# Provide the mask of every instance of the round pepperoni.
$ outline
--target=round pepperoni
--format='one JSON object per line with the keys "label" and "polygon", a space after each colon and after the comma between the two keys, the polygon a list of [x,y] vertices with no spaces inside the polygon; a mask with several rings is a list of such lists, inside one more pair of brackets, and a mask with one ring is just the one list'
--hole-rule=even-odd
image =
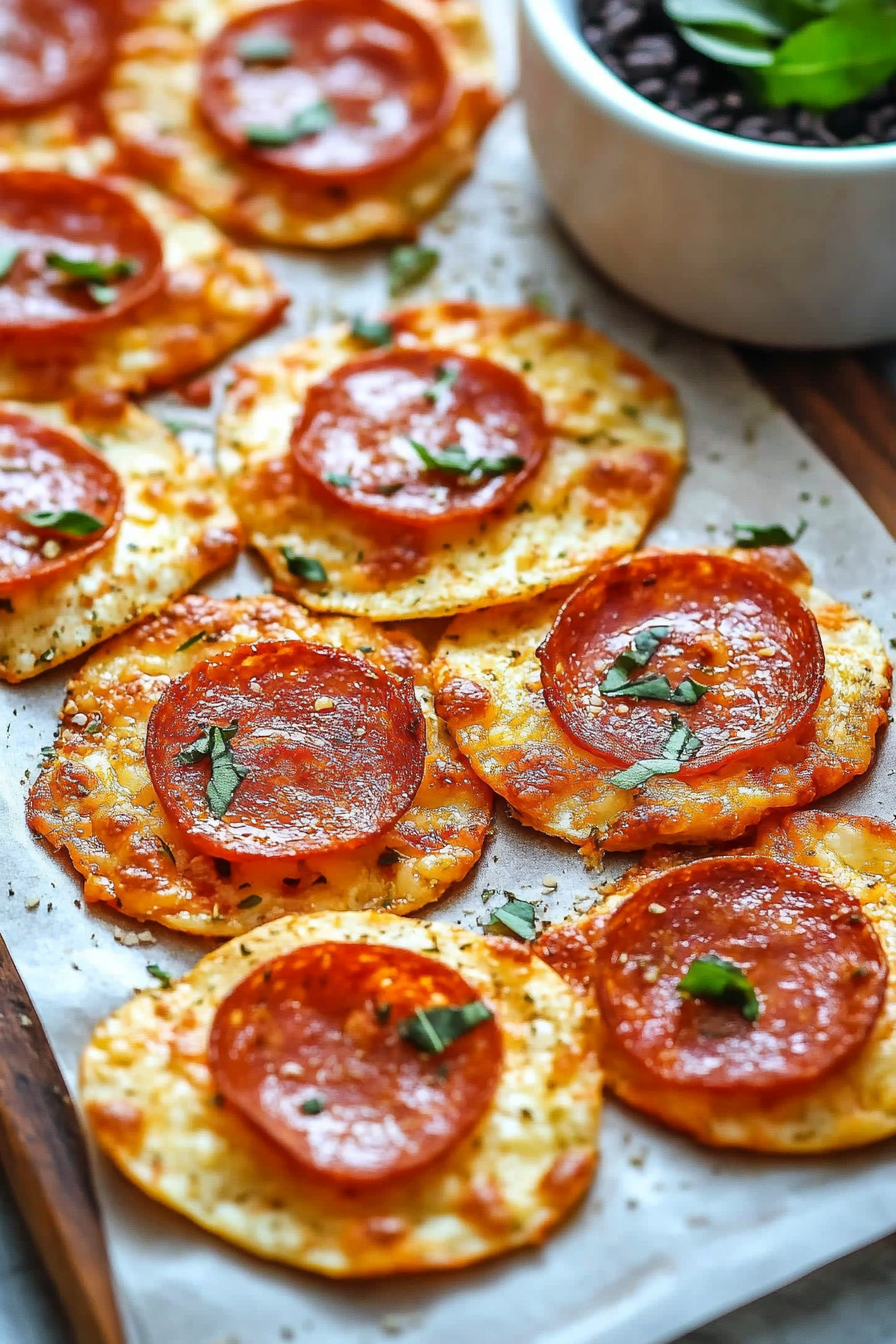
{"label": "round pepperoni", "polygon": [[82,93],[99,82],[112,57],[112,31],[108,3],[98,0],[0,0],[0,113],[9,115],[30,112]]}
{"label": "round pepperoni", "polygon": [[128,198],[109,186],[56,172],[14,170],[0,174],[0,338],[17,339],[26,336],[71,338],[119,318],[161,288],[164,277],[162,245],[153,227]]}
{"label": "round pepperoni", "polygon": [[[168,815],[202,852],[229,859],[302,857],[317,853],[356,848],[388,829],[410,806],[423,778],[426,754],[425,726],[411,679],[402,680],[338,649],[291,640],[243,645],[198,665],[171,683],[153,709],[148,725],[146,757],[152,783]],[[213,735],[222,761],[212,769]]]}
{"label": "round pepperoni", "polygon": [[[678,718],[700,743],[690,739],[677,773],[686,778],[755,756],[798,734],[810,722],[824,687],[825,657],[814,615],[791,590],[765,570],[718,554],[644,553],[602,569],[568,600],[539,651],[545,700],[562,727],[581,745],[617,765],[662,759]],[[647,678],[667,680],[670,699],[638,699],[637,685],[613,695],[600,691],[617,659],[635,646],[636,636],[653,630],[656,647],[644,665],[628,670],[628,684]]]}
{"label": "round pepperoni", "polygon": [[69,435],[29,417],[0,409],[0,595],[6,597],[39,581],[56,578],[80,566],[113,540],[122,516],[124,501],[122,482],[103,457]]}
{"label": "round pepperoni", "polygon": [[205,50],[201,73],[200,106],[211,128],[232,147],[266,164],[319,185],[356,179],[391,169],[413,157],[440,132],[455,108],[457,93],[437,34],[405,9],[381,0],[297,0],[293,3],[260,8],[237,18],[222,29]]}
{"label": "round pepperoni", "polygon": [[[854,1057],[867,1038],[883,1005],[888,965],[876,933],[855,898],[814,871],[765,857],[730,857],[704,860],[671,870],[645,884],[613,914],[604,931],[596,984],[601,1013],[614,1045],[637,1066],[666,1084],[731,1091],[783,1090],[817,1081]],[[753,1009],[735,992],[726,998],[688,996],[678,986],[696,960],[709,958],[727,963],[743,974],[757,999]]]}
{"label": "round pepperoni", "polygon": [[299,468],[335,497],[352,508],[419,528],[487,513],[507,503],[537,469],[550,442],[541,402],[516,374],[488,360],[440,350],[397,349],[348,362],[309,390],[303,414],[293,432],[292,447]]}
{"label": "round pepperoni", "polygon": [[420,1011],[439,1006],[463,1007],[478,999],[474,990],[457,971],[430,957],[390,946],[327,942],[296,949],[261,966],[235,988],[217,1010],[210,1037],[209,1062],[217,1091],[309,1172],[335,1182],[359,1185],[403,1177],[432,1163],[454,1148],[481,1119],[495,1092],[502,1070],[502,1037],[494,1018],[482,1021],[436,1053],[427,1053],[401,1037],[399,1025]]}

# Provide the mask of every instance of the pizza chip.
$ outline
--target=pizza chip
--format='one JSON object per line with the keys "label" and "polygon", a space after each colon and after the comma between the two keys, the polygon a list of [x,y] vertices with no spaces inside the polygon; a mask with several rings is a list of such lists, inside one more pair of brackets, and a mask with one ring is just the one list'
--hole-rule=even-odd
{"label": "pizza chip", "polygon": [[[447,887],[463,878],[480,856],[491,818],[491,792],[471,773],[433,710],[427,655],[415,638],[354,619],[317,617],[274,596],[222,600],[192,594],[92,655],[69,686],[56,750],[31,791],[28,823],[55,847],[64,847],[84,879],[86,900],[109,902],[126,914],[193,934],[231,937],[287,913],[375,908],[404,914],[439,898]],[[218,724],[221,768],[209,770],[210,751],[192,751],[212,724]],[[223,812],[214,810],[210,787],[222,779],[233,786]]]}
{"label": "pizza chip", "polygon": [[368,911],[286,916],[210,953],[177,985],[137,995],[98,1027],[82,1061],[81,1090],[87,1118],[102,1149],[146,1193],[246,1251],[332,1277],[369,1276],[454,1268],[541,1240],[585,1193],[595,1166],[601,1082],[587,1002],[525,947],[458,928]]}
{"label": "pizza chip", "polygon": [[684,464],[684,434],[675,392],[648,368],[582,324],[557,320],[532,309],[493,308],[473,303],[443,303],[404,311],[372,329],[380,348],[370,349],[370,330],[335,327],[239,368],[219,425],[219,463],[248,536],[271,568],[277,589],[314,609],[344,611],[380,620],[441,616],[520,598],[577,579],[597,562],[632,549],[668,503]]}
{"label": "pizza chip", "polygon": [[538,952],[576,987],[597,998],[602,1011],[601,1052],[610,1088],[627,1103],[709,1144],[784,1153],[822,1153],[878,1141],[896,1134],[896,984],[890,972],[896,952],[896,828],[881,820],[809,810],[766,819],[746,846],[707,857],[707,851],[656,849],[608,890],[589,916],[545,932]]}
{"label": "pizza chip", "polygon": [[0,397],[28,400],[51,400],[72,395],[141,392],[187,378],[279,320],[288,301],[259,257],[230,243],[208,221],[149,187],[124,178],[87,179],[28,167],[0,170]]}
{"label": "pizza chip", "polygon": [[238,555],[241,537],[239,526],[211,469],[186,452],[171,433],[139,409],[124,402],[102,416],[70,406],[0,402],[0,677],[12,683],[27,679],[68,660],[160,608]]}
{"label": "pizza chip", "polygon": [[500,106],[488,40],[477,8],[470,4],[443,4],[436,0],[304,0],[264,5],[245,0],[159,0],[123,38],[104,102],[108,117],[125,157],[142,173],[238,234],[282,244],[338,249],[376,238],[409,236],[472,170],[479,138]]}
{"label": "pizza chip", "polygon": [[439,710],[477,774],[507,801],[522,822],[580,845],[591,857],[601,850],[634,850],[659,841],[684,844],[736,838],[771,810],[798,806],[833,792],[869,768],[889,702],[891,670],[880,632],[862,616],[813,587],[808,570],[791,551],[774,548],[730,553],[647,551],[603,567],[564,602],[556,595],[460,618],[445,632],[432,666]]}

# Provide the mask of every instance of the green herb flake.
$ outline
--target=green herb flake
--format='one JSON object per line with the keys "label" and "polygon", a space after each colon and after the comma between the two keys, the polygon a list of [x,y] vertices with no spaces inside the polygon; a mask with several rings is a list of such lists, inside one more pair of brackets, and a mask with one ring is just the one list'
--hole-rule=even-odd
{"label": "green herb flake", "polygon": [[295,51],[294,43],[281,34],[260,32],[255,34],[248,34],[240,40],[237,46],[237,53],[242,63],[247,65],[260,64],[278,65],[287,63],[293,58]]}
{"label": "green herb flake", "polygon": [[0,247],[0,281],[5,280],[10,273],[16,261],[21,254],[22,249],[16,246]]}
{"label": "green herb flake", "polygon": [[613,694],[629,685],[629,674],[637,668],[643,668],[648,662],[663,641],[671,632],[671,627],[665,624],[657,624],[636,632],[630,646],[618,655],[599,687],[601,694]]}
{"label": "green herb flake", "polygon": [[81,260],[67,257],[54,251],[46,254],[45,259],[47,264],[75,280],[94,283],[102,286],[111,281],[126,278],[137,274],[141,268],[139,261],[129,258],[117,258],[107,263],[94,259]]}
{"label": "green herb flake", "polygon": [[303,1114],[310,1116],[318,1115],[325,1110],[325,1102],[323,1098],[319,1096],[309,1096],[301,1104],[301,1110]]}
{"label": "green herb flake", "polygon": [[769,546],[787,546],[795,544],[804,533],[808,524],[802,518],[796,530],[793,534],[780,524],[757,524],[741,522],[735,522],[732,527],[735,548],[748,549]]}
{"label": "green herb flake", "polygon": [[224,816],[240,784],[247,776],[248,770],[233,759],[231,741],[239,729],[238,721],[234,721],[226,727],[211,725],[203,728],[197,740],[179,752],[175,759],[177,764],[195,764],[207,757],[211,763],[211,772],[205,794],[211,813],[218,819]]}
{"label": "green herb flake", "polygon": [[395,482],[393,483],[388,483],[377,488],[377,493],[387,497],[391,497],[405,487],[403,482]]}
{"label": "green herb flake", "polygon": [[83,537],[91,535],[103,529],[106,525],[103,521],[90,514],[76,510],[63,510],[57,511],[48,510],[32,512],[20,515],[20,520],[31,526],[73,537]]}
{"label": "green herb flake", "polygon": [[374,1003],[374,1014],[378,1023],[384,1026],[389,1024],[391,1018],[392,1008],[391,1003]]}
{"label": "green herb flake", "polygon": [[187,650],[194,646],[206,638],[209,632],[206,630],[201,630],[182,643],[176,650],[176,652],[182,652]]}
{"label": "green herb flake", "polygon": [[426,279],[439,263],[441,255],[437,250],[416,244],[402,244],[393,249],[388,258],[388,279],[390,296],[395,297]]}
{"label": "green herb flake", "polygon": [[377,860],[378,866],[393,866],[400,861],[401,856],[394,848],[387,848],[380,853]]}
{"label": "green herb flake", "polygon": [[238,903],[238,909],[245,910],[253,908],[259,905],[262,900],[262,896],[255,894],[251,894]]}
{"label": "green herb flake", "polygon": [[460,370],[456,368],[451,368],[444,366],[439,366],[436,371],[436,376],[432,385],[423,394],[424,399],[435,405],[443,393],[449,391],[460,375]]}
{"label": "green herb flake", "polygon": [[173,851],[166,841],[165,841],[160,837],[156,837],[157,844],[161,852],[165,854],[172,864],[176,866],[175,856]]}
{"label": "green herb flake", "polygon": [[702,745],[701,740],[687,728],[678,715],[673,713],[671,717],[672,726],[668,739],[661,749],[661,757],[636,762],[625,770],[612,776],[609,782],[615,787],[623,789],[636,789],[655,776],[677,774],[682,764],[696,754]]}
{"label": "green herb flake", "polygon": [[251,146],[273,148],[284,147],[319,134],[335,123],[337,119],[333,105],[323,99],[294,114],[283,126],[263,125],[246,126],[245,135],[246,142]]}
{"label": "green herb flake", "polygon": [[353,338],[370,347],[384,347],[392,344],[394,336],[393,327],[389,321],[366,319],[357,315],[352,322],[350,330]]}
{"label": "green herb flake", "polygon": [[449,444],[442,450],[433,451],[414,439],[408,439],[409,443],[428,469],[466,477],[471,484],[486,478],[515,473],[525,467],[525,459],[516,455],[509,455],[495,459],[471,458],[461,444]]}
{"label": "green herb flake", "polygon": [[110,286],[99,284],[89,284],[87,288],[90,296],[98,306],[103,307],[109,306],[117,300],[118,292],[114,286]]}
{"label": "green herb flake", "polygon": [[665,675],[652,675],[628,682],[617,688],[602,693],[610,697],[624,697],[639,700],[663,701],[681,705],[693,705],[711,688],[690,677],[684,679],[674,690]]}
{"label": "green herb flake", "polygon": [[160,982],[163,989],[171,989],[173,982],[172,975],[154,963],[149,963],[146,968],[148,973]]}
{"label": "green herb flake", "polygon": [[689,997],[739,1008],[742,1015],[748,1022],[755,1022],[759,1017],[761,1010],[755,989],[743,971],[734,964],[709,953],[694,960],[677,986],[678,993]]}
{"label": "green herb flake", "polygon": [[426,1009],[418,1008],[412,1016],[399,1021],[397,1028],[401,1038],[425,1053],[440,1054],[454,1041],[484,1022],[492,1020],[494,1014],[480,1001],[476,1000],[461,1007],[449,1006]]}
{"label": "green herb flake", "polygon": [[492,910],[491,915],[490,928],[501,927],[524,941],[534,941],[537,936],[534,907],[531,903],[510,897],[505,904]]}
{"label": "green herb flake", "polygon": [[328,483],[337,487],[349,489],[353,488],[355,484],[354,478],[347,474],[333,473],[325,473],[324,480]]}
{"label": "green herb flake", "polygon": [[315,559],[301,555],[289,546],[283,546],[282,552],[288,571],[292,575],[313,583],[323,583],[327,581],[327,573],[322,564]]}

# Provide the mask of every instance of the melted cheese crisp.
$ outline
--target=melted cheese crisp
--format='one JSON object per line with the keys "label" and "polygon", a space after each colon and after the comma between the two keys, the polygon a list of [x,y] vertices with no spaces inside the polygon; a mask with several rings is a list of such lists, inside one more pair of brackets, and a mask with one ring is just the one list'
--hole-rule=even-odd
{"label": "melted cheese crisp", "polygon": [[[653,1078],[646,1090],[632,1078],[608,1068],[607,1082],[624,1100],[709,1144],[785,1153],[820,1153],[875,1142],[896,1134],[896,837],[893,825],[866,817],[832,815],[812,810],[762,822],[752,843],[735,853],[766,855],[815,870],[856,897],[879,936],[890,970],[884,1005],[869,1038],[855,1060],[826,1079],[783,1098],[748,1104],[740,1093],[735,1104],[708,1090],[671,1088]],[[579,980],[588,965],[583,946],[597,943],[600,928],[611,913],[653,875],[706,854],[662,849],[652,851],[616,885],[607,889],[595,913],[572,925],[558,926],[544,937],[543,952],[558,967],[571,956],[577,964],[572,977]]]}
{"label": "melted cheese crisp", "polygon": [[162,607],[206,576],[235,558],[240,545],[240,528],[211,469],[183,450],[176,438],[159,423],[135,407],[123,402],[113,418],[97,419],[55,406],[4,402],[3,409],[24,414],[81,437],[102,454],[118,474],[124,486],[124,517],[114,540],[79,569],[50,581],[33,583],[6,601],[0,611],[0,678],[14,682],[32,677],[73,657]]}
{"label": "melted cheese crisp", "polygon": [[614,787],[608,779],[619,770],[576,744],[550,712],[544,698],[537,648],[550,629],[562,601],[554,594],[531,602],[464,617],[451,624],[437,650],[432,670],[439,709],[477,774],[506,800],[523,823],[583,846],[589,855],[599,850],[634,850],[662,840],[681,844],[738,837],[771,809],[799,806],[830,793],[868,769],[890,697],[891,669],[880,632],[859,614],[813,587],[808,569],[790,552],[734,551],[744,563],[768,564],[807,603],[817,620],[826,659],[825,688],[807,732],[751,762],[737,761],[712,773],[682,780],[671,774],[652,778],[635,792]]}
{"label": "melted cheese crisp", "polygon": [[279,321],[288,300],[260,258],[228,241],[214,226],[183,205],[134,180],[117,177],[104,180],[131,199],[151,223],[162,241],[166,274],[163,289],[112,326],[78,334],[78,339],[32,346],[24,352],[20,343],[0,344],[0,396],[28,400],[48,400],[78,392],[93,393],[100,391],[141,392],[185,379]]}
{"label": "melted cheese crisp", "polygon": [[392,0],[439,32],[460,96],[453,114],[437,135],[408,160],[377,174],[376,179],[301,186],[277,168],[241,157],[205,125],[197,101],[203,47],[235,16],[269,6],[266,0],[159,0],[121,41],[104,101],[113,132],[124,152],[144,174],[234,232],[272,242],[329,249],[349,246],[373,238],[408,237],[420,221],[435,213],[453,188],[474,169],[477,142],[500,106],[489,40],[477,7],[469,3],[442,3],[438,0]]}
{"label": "melted cheese crisp", "polygon": [[[156,921],[195,935],[233,936],[289,912],[381,908],[405,914],[439,898],[448,886],[463,878],[480,856],[491,814],[491,793],[469,770],[434,711],[426,652],[412,636],[381,630],[365,621],[315,618],[297,606],[269,596],[223,601],[193,594],[91,657],[68,688],[56,753],[37,780],[28,804],[29,825],[57,847],[64,846],[84,880],[87,901],[108,901],[135,919]],[[298,639],[339,647],[401,676],[413,676],[426,721],[427,753],[424,780],[410,808],[389,830],[360,848],[294,860],[223,862],[203,854],[170,823],[152,787],[143,749],[150,711],[171,680],[216,653],[258,640]]]}
{"label": "melted cheese crisp", "polygon": [[82,103],[67,102],[47,111],[26,116],[0,116],[0,170],[13,167],[63,171],[86,176],[112,170],[117,154],[117,147],[109,135],[99,108]]}
{"label": "melted cheese crisp", "polygon": [[[81,1063],[82,1100],[98,1143],[128,1177],[149,1194],[218,1235],[258,1255],[334,1277],[388,1274],[458,1266],[541,1240],[585,1192],[595,1167],[601,1079],[587,1003],[525,947],[451,926],[356,912],[286,917],[208,955],[172,989],[140,993],[98,1027]],[[301,946],[331,940],[388,944],[437,958],[461,973],[495,1014],[503,1037],[504,1067],[494,1098],[473,1133],[423,1173],[387,1183],[382,1190],[349,1195],[303,1176],[276,1147],[228,1106],[217,1105],[207,1063],[208,1038],[215,1011],[228,992],[261,963]]]}
{"label": "melted cheese crisp", "polygon": [[[365,350],[342,325],[239,368],[219,426],[219,463],[250,539],[271,568],[278,591],[298,597],[310,608],[363,614],[379,620],[447,615],[525,596],[576,580],[597,562],[632,550],[669,501],[685,461],[683,424],[674,391],[644,365],[580,323],[558,321],[532,309],[489,308],[473,303],[436,304],[395,315],[395,343],[408,349],[433,348],[486,358],[515,372],[542,399],[552,439],[545,461],[508,507],[465,522],[446,523],[427,530],[376,523],[315,490],[293,467],[289,437],[310,386]],[[289,574],[283,548],[319,561],[328,578],[314,585]]]}

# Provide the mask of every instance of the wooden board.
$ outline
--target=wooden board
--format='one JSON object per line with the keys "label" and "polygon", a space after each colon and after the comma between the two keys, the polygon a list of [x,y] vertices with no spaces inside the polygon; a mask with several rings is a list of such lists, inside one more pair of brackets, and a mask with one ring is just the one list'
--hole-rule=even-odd
{"label": "wooden board", "polygon": [[[0,1160],[71,1324],[75,1344],[124,1344],[83,1138],[72,1103],[39,1020],[4,943],[0,937]],[[751,371],[844,474],[896,538],[896,396],[858,357],[837,355],[803,355],[751,350],[740,352]]]}

